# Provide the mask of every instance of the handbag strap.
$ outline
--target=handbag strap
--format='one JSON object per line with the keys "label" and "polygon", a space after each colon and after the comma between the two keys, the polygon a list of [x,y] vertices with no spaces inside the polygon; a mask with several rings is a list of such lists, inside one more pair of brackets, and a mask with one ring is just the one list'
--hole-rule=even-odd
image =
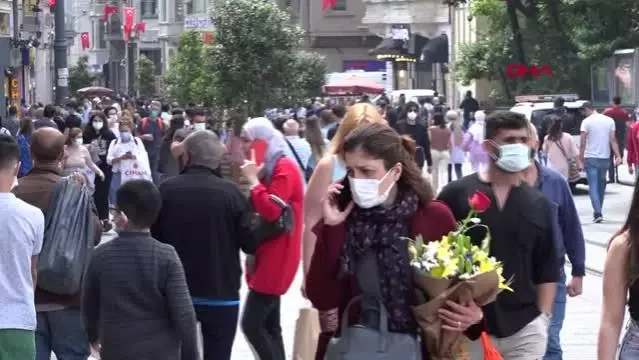
{"label": "handbag strap", "polygon": [[297,161],[299,165],[302,169],[304,171],[306,171],[306,166],[303,165],[301,160],[294,148],[289,140],[285,138],[285,140]]}
{"label": "handbag strap", "polygon": [[566,159],[566,160],[570,160],[562,144],[561,145],[561,141],[553,141],[560,150],[563,155]]}

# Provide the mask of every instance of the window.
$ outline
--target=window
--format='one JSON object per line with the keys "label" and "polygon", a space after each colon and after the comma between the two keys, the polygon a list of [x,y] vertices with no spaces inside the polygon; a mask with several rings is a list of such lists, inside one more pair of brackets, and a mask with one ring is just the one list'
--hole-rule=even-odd
{"label": "window", "polygon": [[96,38],[93,43],[97,45],[96,48],[102,49],[106,49],[105,30],[105,26],[101,21],[96,25],[97,29]]}
{"label": "window", "polygon": [[347,9],[347,0],[335,0],[335,4],[332,8],[332,10],[337,11],[346,11]]}
{"label": "window", "polygon": [[154,63],[156,71],[156,75],[160,75],[162,72],[163,67],[162,66],[162,54],[160,49],[153,49],[151,50],[140,50],[140,55],[144,55]]}
{"label": "window", "polygon": [[156,0],[141,0],[141,16],[144,18],[154,18],[158,17],[158,1]]}

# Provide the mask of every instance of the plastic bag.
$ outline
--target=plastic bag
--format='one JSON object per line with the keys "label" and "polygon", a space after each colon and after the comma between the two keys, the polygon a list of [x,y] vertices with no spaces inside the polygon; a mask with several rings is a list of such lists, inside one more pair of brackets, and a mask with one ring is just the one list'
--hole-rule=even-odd
{"label": "plastic bag", "polygon": [[92,217],[94,206],[90,188],[78,185],[72,177],[64,178],[55,186],[50,205],[45,214],[45,230],[42,250],[38,258],[38,286],[44,290],[61,295],[69,295],[78,293],[81,288],[82,278],[94,246],[96,230]]}

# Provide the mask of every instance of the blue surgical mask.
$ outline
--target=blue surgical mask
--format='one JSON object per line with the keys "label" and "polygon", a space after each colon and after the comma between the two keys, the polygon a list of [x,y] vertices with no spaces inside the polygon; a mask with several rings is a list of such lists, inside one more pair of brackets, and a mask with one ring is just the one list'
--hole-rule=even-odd
{"label": "blue surgical mask", "polygon": [[197,130],[206,130],[206,123],[195,123],[194,125],[194,129]]}
{"label": "blue surgical mask", "polygon": [[120,135],[120,139],[124,142],[129,142],[131,140],[132,136],[130,132],[121,132]]}
{"label": "blue surgical mask", "polygon": [[506,172],[513,173],[523,171],[531,165],[530,152],[530,146],[521,143],[515,144],[496,145],[493,141],[493,145],[499,150],[499,157],[491,153],[490,155],[495,161],[495,165]]}

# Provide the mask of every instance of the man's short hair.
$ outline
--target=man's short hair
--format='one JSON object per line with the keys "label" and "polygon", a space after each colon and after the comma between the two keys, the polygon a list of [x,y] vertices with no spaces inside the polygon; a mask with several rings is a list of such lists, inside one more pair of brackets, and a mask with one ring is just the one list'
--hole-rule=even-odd
{"label": "man's short hair", "polygon": [[15,105],[11,105],[8,110],[9,117],[10,116],[16,116],[18,114],[18,110],[16,106]]}
{"label": "man's short hair", "polygon": [[19,146],[17,142],[12,136],[6,135],[0,135],[0,169],[3,170],[15,167],[16,163],[20,160],[20,151]]}
{"label": "man's short hair", "polygon": [[500,130],[512,130],[527,129],[529,125],[527,120],[524,115],[510,111],[498,111],[500,112],[495,112],[488,116],[485,121],[485,139],[494,139]]}
{"label": "man's short hair", "polygon": [[589,101],[585,101],[581,106],[581,109],[594,109],[594,105]]}
{"label": "man's short hair", "polygon": [[564,106],[565,100],[564,98],[560,96],[555,99],[553,103],[555,108],[562,107]]}
{"label": "man's short hair", "polygon": [[116,207],[125,214],[131,224],[137,227],[144,228],[150,227],[157,219],[161,206],[161,197],[159,192],[153,183],[147,180],[132,180],[125,183],[119,187],[116,193]]}
{"label": "man's short hair", "polygon": [[622,104],[621,103],[621,97],[619,96],[614,96],[613,99],[613,104],[618,105]]}
{"label": "man's short hair", "polygon": [[57,112],[55,106],[51,104],[49,104],[44,107],[43,116],[46,118],[52,119],[55,116]]}
{"label": "man's short hair", "polygon": [[218,137],[214,132],[207,130],[197,130],[188,135],[184,141],[184,152],[189,158],[189,165],[197,165],[209,168],[210,169],[217,169],[220,164],[224,149]]}

